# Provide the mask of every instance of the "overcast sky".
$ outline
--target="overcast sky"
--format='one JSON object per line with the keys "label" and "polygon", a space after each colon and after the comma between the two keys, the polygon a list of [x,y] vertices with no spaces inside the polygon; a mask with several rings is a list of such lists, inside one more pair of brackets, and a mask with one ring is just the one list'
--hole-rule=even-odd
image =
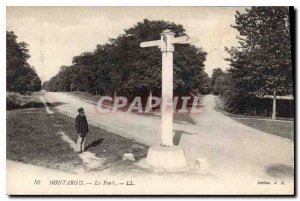
{"label": "overcast sky", "polygon": [[29,49],[31,57],[29,62],[36,70],[42,81],[48,80],[58,72],[61,65],[70,65],[73,57],[85,51],[93,51],[97,44],[103,44],[108,42],[108,38],[113,38],[124,33],[124,29],[129,28],[146,18],[150,20],[164,20],[173,22],[177,24],[182,24],[185,29],[187,34],[191,37],[196,37],[200,40],[195,45],[202,48],[208,53],[205,65],[205,70],[210,76],[213,68],[220,67],[225,70],[229,64],[223,59],[229,56],[224,50],[224,47],[236,46],[237,42],[236,35],[239,33],[229,25],[234,24],[234,17],[236,10],[244,11],[243,7],[7,7],[7,31],[14,31],[17,36],[19,42],[23,41],[29,44]]}

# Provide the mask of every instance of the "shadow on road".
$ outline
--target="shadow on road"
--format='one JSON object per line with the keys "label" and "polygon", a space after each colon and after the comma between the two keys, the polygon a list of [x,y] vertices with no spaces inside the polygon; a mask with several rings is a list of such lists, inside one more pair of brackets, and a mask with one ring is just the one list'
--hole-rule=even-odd
{"label": "shadow on road", "polygon": [[186,134],[191,135],[196,134],[198,133],[192,133],[181,130],[175,130],[175,132],[174,130],[175,134],[173,138],[173,144],[175,145],[179,145],[182,134]]}
{"label": "shadow on road", "polygon": [[102,141],[105,139],[101,138],[89,144],[85,149],[86,150],[87,150],[92,147],[95,147],[102,143]]}
{"label": "shadow on road", "polygon": [[294,175],[294,168],[290,166],[279,164],[272,166],[266,168],[266,173],[271,176],[275,178],[276,178],[293,177]]}
{"label": "shadow on road", "polygon": [[48,107],[55,107],[66,104],[67,103],[61,102],[56,102],[50,103],[48,102],[46,103]]}

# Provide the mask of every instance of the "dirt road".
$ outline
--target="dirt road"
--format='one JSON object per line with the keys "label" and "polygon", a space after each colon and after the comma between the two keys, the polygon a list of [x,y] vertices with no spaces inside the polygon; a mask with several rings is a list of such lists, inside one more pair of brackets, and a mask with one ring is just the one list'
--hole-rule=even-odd
{"label": "dirt road", "polygon": [[[206,158],[210,166],[210,175],[215,178],[225,181],[231,181],[238,185],[256,185],[260,181],[283,181],[291,192],[293,188],[293,141],[288,139],[273,135],[245,126],[215,110],[215,96],[209,95],[204,97],[202,103],[204,107],[200,114],[193,114],[192,118],[197,122],[196,125],[174,123],[174,131],[181,134],[180,144],[184,149],[190,165],[193,164],[196,158]],[[146,116],[121,112],[116,113],[100,114],[96,109],[95,105],[65,93],[52,93],[47,92],[45,96],[47,102],[53,104],[58,111],[71,117],[77,116],[77,108],[84,107],[89,123],[100,127],[112,132],[129,138],[133,138],[137,141],[148,145],[159,144],[160,134],[160,119],[157,117]]]}

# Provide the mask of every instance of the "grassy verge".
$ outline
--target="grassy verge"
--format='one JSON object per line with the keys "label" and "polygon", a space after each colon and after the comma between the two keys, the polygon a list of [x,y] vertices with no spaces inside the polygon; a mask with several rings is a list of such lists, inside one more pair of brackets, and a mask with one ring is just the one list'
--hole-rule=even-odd
{"label": "grassy verge", "polygon": [[248,116],[240,114],[231,114],[225,111],[224,108],[222,101],[220,98],[216,97],[216,105],[215,109],[220,112],[221,112],[225,115],[230,117],[235,120],[243,124],[256,129],[275,135],[294,140],[294,123],[293,119],[281,118],[277,118],[277,120],[284,120],[282,121],[273,121],[269,118],[271,117],[252,116]]}
{"label": "grassy verge", "polygon": [[68,92],[69,94],[84,100],[88,100],[93,102],[96,103],[98,102],[101,97],[102,96],[97,95],[93,95],[88,93],[82,92]]}
{"label": "grassy verge", "polygon": [[[128,161],[122,161],[123,153],[131,153],[135,156],[136,162],[143,158],[147,157],[148,146],[140,144],[135,141],[112,133],[100,128],[90,125],[88,126],[90,131],[87,135],[86,142],[86,147],[87,151],[94,153],[97,157],[101,158],[105,158],[105,168],[110,168],[113,170],[118,170],[122,169],[122,171],[128,170],[129,171],[137,171],[138,168],[133,165],[134,162]],[[77,136],[76,131],[74,125],[74,120],[64,115],[60,115],[59,120],[64,123],[64,129],[66,133],[73,141],[77,141]]]}
{"label": "grassy verge", "polygon": [[46,167],[64,171],[72,171],[78,168],[81,168],[81,161],[77,154],[73,152],[73,151],[66,142],[62,141],[56,133],[61,130],[61,124],[57,118],[52,118],[46,113],[44,108],[34,108],[32,109],[24,109],[7,111],[7,138],[6,142],[7,152],[7,159]]}
{"label": "grassy verge", "polygon": [[[74,125],[74,119],[56,112],[52,117],[45,112],[45,108],[36,108],[34,109],[24,109],[7,111],[7,159],[18,161],[64,171],[72,171],[83,167],[82,162],[77,153],[74,152],[67,143],[63,141],[57,133],[62,130],[65,133],[75,142],[77,138],[76,131]],[[86,143],[87,150],[94,153],[98,158],[105,158],[106,163],[104,168],[111,168],[117,171],[121,170],[136,171],[140,170],[130,161],[122,161],[123,153],[132,153],[137,160],[146,157],[147,153],[148,147],[137,143],[133,140],[122,137],[106,131],[97,127],[90,126],[90,132],[87,138]]]}
{"label": "grassy verge", "polygon": [[262,120],[250,118],[248,119],[234,119],[237,121],[241,123],[256,129],[272,134],[293,140],[294,136],[294,123],[293,121],[289,122],[285,121],[276,121]]}

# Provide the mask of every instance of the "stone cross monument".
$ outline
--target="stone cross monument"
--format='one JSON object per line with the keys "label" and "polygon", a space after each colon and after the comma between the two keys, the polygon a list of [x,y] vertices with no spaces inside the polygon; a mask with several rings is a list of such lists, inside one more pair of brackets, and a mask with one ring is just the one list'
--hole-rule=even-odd
{"label": "stone cross monument", "polygon": [[182,148],[177,146],[173,146],[173,60],[174,44],[181,44],[188,43],[197,42],[197,39],[186,36],[178,37],[174,38],[175,33],[168,29],[161,32],[161,40],[142,42],[139,47],[151,47],[156,46],[161,49],[162,55],[162,99],[161,116],[162,120],[161,125],[161,146],[154,146],[150,148],[148,154],[147,158],[147,162],[153,166],[170,168],[175,167],[182,167],[186,165],[186,162]]}

